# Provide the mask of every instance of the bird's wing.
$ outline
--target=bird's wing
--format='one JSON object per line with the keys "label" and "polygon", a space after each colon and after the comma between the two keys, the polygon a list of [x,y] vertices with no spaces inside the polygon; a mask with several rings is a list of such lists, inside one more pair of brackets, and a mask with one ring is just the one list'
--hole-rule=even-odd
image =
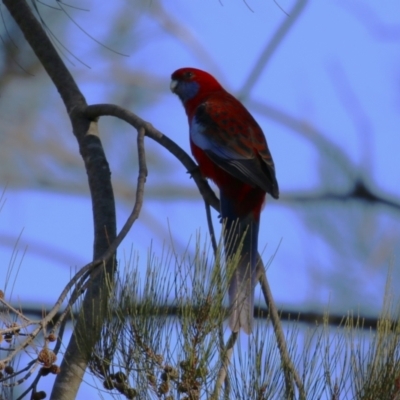
{"label": "bird's wing", "polygon": [[213,95],[198,106],[193,117],[190,129],[192,141],[205,152],[212,161],[227,172],[242,181],[270,193],[273,197],[277,198],[279,194],[275,173],[275,167],[262,130],[252,116],[240,102],[226,92],[219,95]]}

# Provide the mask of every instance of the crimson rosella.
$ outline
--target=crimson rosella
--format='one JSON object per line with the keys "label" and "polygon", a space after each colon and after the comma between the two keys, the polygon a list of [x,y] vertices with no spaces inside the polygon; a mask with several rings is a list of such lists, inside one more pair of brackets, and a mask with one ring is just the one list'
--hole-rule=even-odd
{"label": "crimson rosella", "polygon": [[256,283],[256,270],[258,255],[258,235],[261,210],[267,193],[278,199],[279,193],[274,164],[267,143],[261,128],[245,107],[222,87],[216,79],[208,73],[194,68],[180,68],[172,74],[171,90],[178,95],[184,106],[189,122],[191,150],[203,175],[213,180],[220,190],[220,211],[224,226],[225,253],[228,261],[233,257],[241,246],[238,265],[235,270],[229,284],[230,314],[230,326],[233,332],[237,332],[241,328],[249,334],[252,330],[254,295],[254,290]]}

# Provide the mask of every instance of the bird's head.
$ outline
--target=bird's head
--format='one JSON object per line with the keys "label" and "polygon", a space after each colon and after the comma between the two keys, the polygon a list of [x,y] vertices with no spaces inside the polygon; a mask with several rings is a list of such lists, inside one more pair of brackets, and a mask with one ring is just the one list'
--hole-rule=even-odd
{"label": "bird's head", "polygon": [[219,83],[213,76],[206,72],[195,68],[186,67],[176,70],[171,76],[171,82],[170,87],[172,92],[178,95],[181,100],[184,104],[199,94],[204,94],[222,89],[221,85]]}

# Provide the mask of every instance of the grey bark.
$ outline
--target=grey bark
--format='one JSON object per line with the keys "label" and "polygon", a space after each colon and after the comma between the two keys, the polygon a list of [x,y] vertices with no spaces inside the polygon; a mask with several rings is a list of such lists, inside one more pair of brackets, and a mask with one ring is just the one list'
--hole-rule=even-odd
{"label": "grey bark", "polygon": [[[109,245],[116,237],[116,226],[115,205],[110,176],[110,171],[97,130],[97,122],[89,119],[85,114],[87,103],[71,75],[53,46],[40,23],[35,17],[25,0],[3,0],[4,4],[19,27],[59,92],[70,119],[73,132],[78,142],[80,153],[83,159],[88,176],[89,185],[92,202],[94,226],[94,259],[99,258],[107,249]],[[61,372],[57,377],[52,394],[50,398],[60,400],[75,399],[89,360],[93,347],[100,336],[101,329],[108,298],[107,282],[112,282],[115,267],[115,255],[101,268],[93,271],[72,336],[61,365]]]}

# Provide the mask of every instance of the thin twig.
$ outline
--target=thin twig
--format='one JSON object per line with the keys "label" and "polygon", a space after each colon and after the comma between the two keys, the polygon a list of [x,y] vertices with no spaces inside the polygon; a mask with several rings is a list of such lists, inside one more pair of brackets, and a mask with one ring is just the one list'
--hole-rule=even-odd
{"label": "thin twig", "polygon": [[50,333],[57,334],[57,341],[52,351],[57,355],[61,346],[66,324],[68,320],[67,317],[71,312],[72,307],[79,298],[84,292],[91,280],[86,280],[88,279],[90,275],[90,271],[84,275],[76,285],[68,301],[67,305],[64,310],[60,315],[56,323],[53,327]]}
{"label": "thin twig", "polygon": [[301,400],[306,400],[306,393],[302,381],[290,357],[278,312],[266,275],[264,267],[260,256],[257,268],[257,275],[259,276],[259,280],[270,314],[270,316],[273,326],[281,359],[285,379],[286,391],[287,395],[293,397],[295,393],[293,387],[292,380],[292,376],[299,391]]}
{"label": "thin twig", "polygon": [[61,58],[51,43],[40,22],[36,19],[26,1],[18,0],[3,0],[3,2],[23,33],[27,41],[30,45],[56,87],[61,96],[69,114],[81,107],[86,105],[86,102],[71,74],[66,67]]}
{"label": "thin twig", "polygon": [[239,98],[243,98],[247,97],[271,58],[272,56],[294,24],[307,4],[307,0],[298,0],[293,7],[291,11],[288,12],[289,16],[283,20],[283,23],[279,27],[271,39],[268,39],[267,45],[257,61],[253,69],[249,75],[241,90],[239,91],[238,96]]}
{"label": "thin twig", "polygon": [[30,369],[31,369],[32,370],[22,378],[21,378],[17,381],[11,384],[4,383],[4,386],[11,387],[16,386],[16,385],[21,383],[27,379],[31,374],[33,370],[32,365],[36,363],[37,359],[35,359],[31,361],[25,367],[20,370],[17,371],[12,374],[0,379],[0,383],[2,383],[7,380],[9,380],[13,378]]}
{"label": "thin twig", "polygon": [[327,191],[322,193],[294,194],[286,194],[281,199],[287,202],[306,203],[314,204],[312,203],[330,202],[334,201],[339,202],[343,202],[355,200],[371,204],[382,205],[391,208],[395,211],[400,212],[400,202],[390,199],[388,195],[376,195],[365,183],[362,179],[355,179],[353,186],[349,191],[342,193],[336,193]]}
{"label": "thin twig", "polygon": [[214,254],[215,258],[216,257],[218,249],[215,233],[212,220],[210,205],[205,201],[206,214],[207,218],[207,222],[210,236]]}
{"label": "thin twig", "polygon": [[221,367],[218,373],[216,384],[212,398],[214,399],[218,399],[220,390],[226,379],[231,358],[233,353],[233,349],[238,337],[239,332],[232,332],[226,346],[225,351],[222,355]]}
{"label": "thin twig", "polygon": [[[218,250],[214,229],[212,221],[210,205],[205,201],[205,205],[209,232],[211,239],[213,250],[214,255],[214,259],[217,260]],[[218,327],[218,340],[219,344],[220,354],[224,354],[225,350],[224,339],[224,328],[222,322]],[[225,398],[229,398],[230,386],[229,376],[226,375],[224,383],[225,383]],[[220,268],[218,270],[218,285],[221,285],[222,279]]]}
{"label": "thin twig", "polygon": [[[8,310],[13,312],[14,313],[20,318],[23,320],[24,320],[30,324],[32,322],[29,318],[25,317],[22,313],[8,303],[7,301],[0,297],[0,303],[2,303]],[[10,328],[9,332],[10,331],[14,331],[18,328]],[[8,330],[6,331],[2,331],[2,333],[7,333],[8,331]]]}
{"label": "thin twig", "polygon": [[[33,381],[29,386],[16,400],[22,400],[26,394],[27,394],[33,389],[37,390],[36,389],[37,385],[39,381],[42,376],[41,370],[40,368],[37,375]],[[33,367],[36,368],[38,364]],[[30,373],[31,373],[34,371],[32,370]]]}

